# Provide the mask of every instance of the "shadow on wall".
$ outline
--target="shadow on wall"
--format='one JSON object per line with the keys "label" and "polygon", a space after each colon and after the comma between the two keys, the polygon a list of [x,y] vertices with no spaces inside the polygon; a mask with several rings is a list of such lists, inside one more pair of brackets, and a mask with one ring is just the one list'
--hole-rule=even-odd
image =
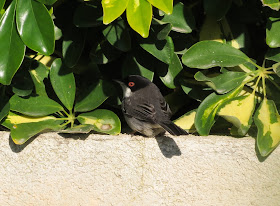
{"label": "shadow on wall", "polygon": [[176,143],[173,139],[167,136],[164,135],[162,136],[155,137],[155,138],[162,153],[166,158],[172,158],[174,156],[179,156],[181,155],[181,151],[177,144]]}

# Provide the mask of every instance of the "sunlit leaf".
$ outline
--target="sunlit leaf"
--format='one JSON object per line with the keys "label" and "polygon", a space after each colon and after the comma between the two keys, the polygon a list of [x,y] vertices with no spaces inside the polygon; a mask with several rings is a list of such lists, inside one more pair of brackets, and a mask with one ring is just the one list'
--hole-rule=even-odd
{"label": "sunlit leaf", "polygon": [[25,47],[19,35],[18,34],[15,22],[15,13],[16,1],[12,1],[12,2],[2,17],[0,21],[0,57],[0,83],[5,85],[9,85],[14,75],[23,61],[25,51]]}
{"label": "sunlit leaf", "polygon": [[274,102],[265,98],[264,98],[261,104],[257,110],[254,117],[254,121],[258,129],[257,141],[257,145],[261,155],[266,157],[269,153],[273,151],[273,149],[277,147],[280,141],[280,116],[278,112]]}
{"label": "sunlit leaf", "polygon": [[104,24],[108,24],[115,20],[116,19],[124,12],[127,7],[129,0],[102,0],[103,13],[103,22]]}
{"label": "sunlit leaf", "polygon": [[266,6],[271,7],[269,8],[276,10],[277,12],[280,8],[280,4],[279,0],[261,0],[264,6]]}
{"label": "sunlit leaf", "polygon": [[250,61],[249,57],[239,50],[232,47],[232,46],[218,42],[214,41],[200,41],[194,45],[183,55],[182,60],[183,64],[184,64],[189,67],[194,68],[206,69],[217,66],[224,67],[232,67]]}
{"label": "sunlit leaf", "polygon": [[63,111],[63,107],[59,104],[53,100],[45,96],[37,96],[25,98],[20,97],[16,95],[15,95],[11,97],[10,102],[10,110],[15,111],[25,115],[36,117],[45,116],[59,111]]}
{"label": "sunlit leaf", "polygon": [[143,38],[147,38],[149,35],[149,31],[151,23],[152,17],[152,7],[150,3],[146,0],[129,0],[126,11],[127,16],[127,20],[131,28],[141,35]]}
{"label": "sunlit leaf", "polygon": [[233,124],[234,126],[231,131],[231,135],[232,134],[243,136],[247,133],[252,123],[252,116],[255,109],[255,103],[256,103],[254,94],[250,94],[250,95],[243,96],[239,96],[230,100],[230,101],[224,103],[221,107],[218,113],[218,115],[223,117],[225,119]]}
{"label": "sunlit leaf", "polygon": [[197,130],[200,135],[208,135],[210,131],[211,128],[215,122],[215,117],[217,113],[221,107],[223,103],[233,98],[238,95],[243,87],[244,86],[241,86],[236,89],[226,94],[220,95],[218,95],[215,93],[210,94],[207,98],[205,98],[198,108],[197,111],[195,118],[195,126]]}
{"label": "sunlit leaf", "polygon": [[85,124],[93,125],[94,127],[93,129],[98,132],[114,135],[116,135],[120,133],[121,129],[121,123],[117,115],[111,111],[103,109],[99,109],[91,112],[85,113],[80,114],[77,118],[80,123]]}
{"label": "sunlit leaf", "polygon": [[16,11],[16,19],[18,31],[20,35],[22,40],[27,46],[33,50],[48,56],[54,52],[55,41],[54,28],[54,24],[50,15],[48,11],[45,6],[41,3],[37,1],[31,0],[18,0]]}
{"label": "sunlit leaf", "polygon": [[266,41],[267,45],[271,48],[275,48],[280,47],[280,39],[279,35],[277,35],[280,31],[280,18],[278,18],[270,17],[267,22],[266,29]]}
{"label": "sunlit leaf", "polygon": [[148,2],[149,2],[155,7],[163,11],[167,14],[170,15],[172,13],[173,9],[173,0],[148,0]]}
{"label": "sunlit leaf", "polygon": [[88,133],[92,130],[94,129],[94,125],[75,125],[75,126],[64,129],[59,131],[61,133],[74,133],[72,134],[81,133]]}
{"label": "sunlit leaf", "polygon": [[57,130],[61,129],[61,128],[60,124],[64,122],[63,121],[51,116],[41,117],[34,117],[22,116],[12,112],[10,112],[5,120],[2,124],[4,126],[11,130],[11,137],[15,144],[19,144],[20,145],[25,143],[28,139],[37,134],[47,129],[53,130]]}
{"label": "sunlit leaf", "polygon": [[49,73],[49,69],[43,64],[40,62],[34,60],[30,63],[30,67],[29,72],[31,77],[33,81],[33,83],[35,87],[35,91],[37,95],[43,96],[47,96],[47,95],[44,82],[45,78],[47,78]]}
{"label": "sunlit leaf", "polygon": [[195,130],[195,120],[196,110],[191,110],[191,111],[183,115],[174,121],[175,124],[179,126],[183,129],[189,132],[194,132]]}

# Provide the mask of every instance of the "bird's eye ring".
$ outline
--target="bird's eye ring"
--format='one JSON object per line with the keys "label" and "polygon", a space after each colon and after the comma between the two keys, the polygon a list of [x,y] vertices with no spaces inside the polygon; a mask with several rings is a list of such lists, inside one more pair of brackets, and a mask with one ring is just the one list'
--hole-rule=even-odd
{"label": "bird's eye ring", "polygon": [[128,85],[130,87],[132,87],[136,84],[133,82],[129,82]]}

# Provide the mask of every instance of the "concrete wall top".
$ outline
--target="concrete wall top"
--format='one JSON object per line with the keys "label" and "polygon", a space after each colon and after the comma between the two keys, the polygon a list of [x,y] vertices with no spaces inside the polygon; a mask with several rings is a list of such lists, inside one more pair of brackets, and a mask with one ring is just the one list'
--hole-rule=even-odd
{"label": "concrete wall top", "polygon": [[140,136],[122,135],[117,136],[97,135],[61,135],[54,133],[45,133],[38,136],[28,144],[23,146],[14,145],[7,132],[0,132],[1,139],[0,144],[0,205],[24,206],[37,205],[48,205],[52,206],[61,205],[102,205],[126,205],[130,206],[137,205],[155,205],[210,206],[219,205],[240,206],[257,205],[276,206],[280,205],[280,148],[277,148],[266,160],[257,157],[255,149],[255,139],[248,137],[239,139],[230,137],[218,136],[201,137],[192,135],[179,137],[168,136],[156,138],[144,138]]}

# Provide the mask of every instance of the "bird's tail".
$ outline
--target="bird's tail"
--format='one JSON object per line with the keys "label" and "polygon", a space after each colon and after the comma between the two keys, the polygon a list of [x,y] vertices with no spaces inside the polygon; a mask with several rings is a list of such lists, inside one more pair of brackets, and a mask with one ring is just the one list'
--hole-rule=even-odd
{"label": "bird's tail", "polygon": [[169,122],[165,122],[159,123],[162,127],[172,135],[178,136],[181,135],[188,135],[188,132],[183,129],[175,124],[171,121],[167,121]]}

